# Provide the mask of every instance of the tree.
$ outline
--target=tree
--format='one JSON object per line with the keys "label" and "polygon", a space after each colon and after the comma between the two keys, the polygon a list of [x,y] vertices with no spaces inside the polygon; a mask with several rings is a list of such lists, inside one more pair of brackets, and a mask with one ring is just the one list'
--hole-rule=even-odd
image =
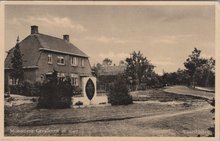
{"label": "tree", "polygon": [[135,88],[137,91],[137,86],[142,82],[144,78],[146,78],[152,74],[154,67],[149,61],[146,57],[144,57],[142,53],[138,52],[137,53],[134,51],[129,58],[126,58],[127,68],[125,69],[125,73],[130,80],[130,82],[131,80],[134,86],[135,84]]}
{"label": "tree", "polygon": [[125,66],[126,65],[125,61],[121,60],[120,62],[119,60],[119,66]]}
{"label": "tree", "polygon": [[176,73],[177,77],[176,83],[180,85],[185,85],[189,86],[190,84],[190,77],[188,72],[186,71],[188,70],[182,69],[179,68]]}
{"label": "tree", "polygon": [[108,66],[112,65],[112,60],[108,58],[105,58],[102,63],[103,65]]}
{"label": "tree", "polygon": [[206,59],[205,63],[200,66],[196,71],[195,76],[195,81],[196,81],[198,85],[207,87],[214,86],[215,84],[215,60],[212,58],[208,59]]}
{"label": "tree", "polygon": [[16,45],[14,49],[12,59],[11,57],[12,69],[10,75],[12,77],[12,81],[13,79],[16,85],[18,80],[18,84],[20,84],[23,79],[24,76],[23,63],[21,51],[20,50],[19,39],[18,37]]}
{"label": "tree", "polygon": [[99,63],[95,64],[94,64],[92,68],[92,72],[93,76],[98,77],[98,74],[101,69],[102,65]]}
{"label": "tree", "polygon": [[185,63],[184,61],[184,66],[185,66],[189,73],[191,78],[192,86],[195,87],[195,73],[197,69],[201,64],[200,63],[200,59],[199,59],[201,51],[202,50],[198,50],[197,48],[193,48],[195,49],[193,50],[191,56],[190,54],[188,58],[187,59]]}
{"label": "tree", "polygon": [[[213,77],[210,79],[214,79],[213,78],[215,67],[215,60],[212,58],[208,59],[202,58],[200,56],[201,50],[199,50],[196,48],[194,48],[194,49],[187,59],[184,63],[184,65],[187,70],[189,74],[191,79],[191,83],[194,88],[196,84],[203,86],[208,83],[209,79],[208,76]],[[205,81],[206,79],[206,83]]]}

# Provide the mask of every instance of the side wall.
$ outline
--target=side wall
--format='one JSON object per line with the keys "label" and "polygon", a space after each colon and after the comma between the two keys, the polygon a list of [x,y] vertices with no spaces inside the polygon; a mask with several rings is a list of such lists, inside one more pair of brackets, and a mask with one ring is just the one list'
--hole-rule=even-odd
{"label": "side wall", "polygon": [[[41,79],[40,77],[45,75],[45,74],[53,72],[54,69],[60,73],[64,73],[66,77],[67,76],[71,76],[71,74],[75,74],[78,76],[78,80],[80,80],[80,76],[91,76],[91,67],[88,58],[78,57],[78,66],[71,66],[71,57],[73,56],[58,53],[43,51],[42,51],[38,62],[38,66],[39,68],[37,72],[36,71],[37,79],[38,80],[40,81]],[[57,57],[59,56],[63,56],[65,59],[65,65],[61,65],[57,64]],[[52,64],[49,64],[48,61],[48,54],[51,54],[52,56]],[[81,66],[81,59],[84,59],[84,67]],[[80,85],[80,82],[79,83]]]}

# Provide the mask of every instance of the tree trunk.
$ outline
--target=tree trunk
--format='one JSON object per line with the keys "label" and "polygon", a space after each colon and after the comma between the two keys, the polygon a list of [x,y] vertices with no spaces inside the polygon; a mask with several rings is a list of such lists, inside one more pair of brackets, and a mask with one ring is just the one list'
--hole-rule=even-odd
{"label": "tree trunk", "polygon": [[192,87],[195,88],[195,74],[193,74],[192,83]]}

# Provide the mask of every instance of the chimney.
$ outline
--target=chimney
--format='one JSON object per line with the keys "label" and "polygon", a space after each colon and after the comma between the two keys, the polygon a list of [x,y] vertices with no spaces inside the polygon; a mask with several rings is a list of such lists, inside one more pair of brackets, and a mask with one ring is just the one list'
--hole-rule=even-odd
{"label": "chimney", "polygon": [[31,34],[38,34],[38,26],[34,25],[32,25],[31,28]]}
{"label": "chimney", "polygon": [[63,40],[69,42],[69,35],[63,35]]}

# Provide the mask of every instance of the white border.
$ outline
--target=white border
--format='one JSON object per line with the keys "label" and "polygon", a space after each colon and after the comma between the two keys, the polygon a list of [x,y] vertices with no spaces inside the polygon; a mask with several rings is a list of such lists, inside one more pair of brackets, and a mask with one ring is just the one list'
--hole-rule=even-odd
{"label": "white border", "polygon": [[34,141],[43,140],[63,140],[67,141],[78,140],[82,141],[93,140],[101,141],[103,140],[107,141],[128,140],[146,141],[147,140],[156,141],[160,140],[177,141],[175,140],[184,141],[190,141],[188,140],[197,141],[220,141],[220,137],[219,136],[220,132],[219,127],[220,126],[219,121],[220,114],[219,110],[220,106],[219,100],[220,100],[219,90],[220,86],[219,74],[217,72],[219,72],[220,46],[219,47],[220,36],[220,32],[219,28],[220,24],[220,4],[215,1],[208,2],[200,1],[195,2],[183,1],[176,2],[172,1],[168,1],[162,2],[156,1],[152,2],[148,1],[147,2],[141,1],[133,2],[135,1],[123,1],[119,2],[115,1],[62,1],[1,1],[0,6],[0,41],[1,53],[2,57],[0,59],[1,62],[4,62],[4,25],[4,7],[8,5],[126,5],[124,6],[131,5],[177,5],[215,5],[216,15],[216,27],[215,25],[216,31],[215,44],[216,62],[216,114],[216,118],[215,122],[216,130],[216,137],[199,137],[201,138],[195,137],[38,137],[40,136],[32,137],[4,137],[3,116],[3,108],[4,104],[3,102],[4,96],[3,98],[4,88],[4,63],[0,63],[1,71],[1,75],[0,77],[2,81],[1,86],[0,102],[1,106],[0,115],[0,141],[10,141],[15,140],[19,141],[30,140]]}

